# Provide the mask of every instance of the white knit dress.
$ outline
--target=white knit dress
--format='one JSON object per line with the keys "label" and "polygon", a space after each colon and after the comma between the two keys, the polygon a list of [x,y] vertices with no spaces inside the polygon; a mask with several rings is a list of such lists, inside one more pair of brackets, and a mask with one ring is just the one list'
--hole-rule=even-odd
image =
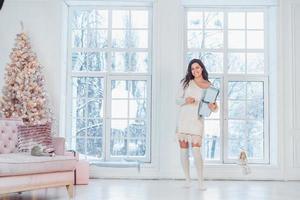
{"label": "white knit dress", "polygon": [[[192,141],[196,140],[200,142],[199,140],[201,140],[204,133],[204,120],[203,118],[198,116],[197,111],[198,113],[198,105],[204,94],[205,89],[200,88],[195,82],[194,80],[191,80],[188,85],[184,90],[182,84],[180,87],[178,91],[176,102],[180,107],[179,108],[178,119],[176,131],[178,137],[180,141]],[[185,104],[185,100],[187,97],[191,97],[195,98],[196,102],[193,104]]]}

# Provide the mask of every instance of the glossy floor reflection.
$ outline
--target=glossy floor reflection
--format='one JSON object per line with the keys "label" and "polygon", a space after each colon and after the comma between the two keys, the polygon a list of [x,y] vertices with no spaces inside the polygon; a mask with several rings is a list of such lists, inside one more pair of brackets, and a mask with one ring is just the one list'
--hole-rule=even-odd
{"label": "glossy floor reflection", "polygon": [[[184,181],[176,180],[143,180],[93,179],[88,186],[75,186],[75,197],[72,199],[81,200],[162,200],[242,200],[296,200],[300,199],[300,181],[280,182],[282,181],[206,181],[207,191],[199,191],[196,186],[196,181],[194,181],[191,188],[183,188]],[[55,200],[64,200],[69,199],[65,187],[59,188],[52,188],[44,190],[38,190],[30,192],[25,192],[21,194],[12,194],[7,196],[6,199],[13,200],[44,200],[48,199]]]}

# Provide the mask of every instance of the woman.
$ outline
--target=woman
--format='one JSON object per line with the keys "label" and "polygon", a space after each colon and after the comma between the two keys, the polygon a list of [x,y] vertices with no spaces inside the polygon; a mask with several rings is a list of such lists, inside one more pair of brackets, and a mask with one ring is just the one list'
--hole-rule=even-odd
{"label": "woman", "polygon": [[[188,147],[189,149],[189,143],[191,143],[192,149],[193,154],[197,171],[199,184],[199,189],[204,190],[206,189],[203,184],[203,162],[201,154],[201,150],[202,138],[204,134],[204,119],[197,114],[198,108],[199,103],[203,96],[205,90],[211,85],[208,79],[208,73],[204,65],[200,59],[192,59],[189,64],[186,75],[181,81],[181,85],[177,99],[177,103],[180,107],[177,127],[176,134],[179,141],[180,148],[181,162],[184,172],[186,180],[186,186],[189,187],[190,185],[189,160]],[[210,109],[214,112],[216,112],[218,108],[215,102],[208,105]]]}

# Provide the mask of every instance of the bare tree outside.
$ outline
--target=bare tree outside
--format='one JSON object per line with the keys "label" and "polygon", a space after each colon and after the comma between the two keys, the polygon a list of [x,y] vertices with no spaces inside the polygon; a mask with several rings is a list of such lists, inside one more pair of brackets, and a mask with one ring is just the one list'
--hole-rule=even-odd
{"label": "bare tree outside", "polygon": [[[128,73],[149,73],[148,62],[148,10],[135,10],[125,9],[119,10],[101,9],[88,9],[86,10],[76,9],[73,11],[72,24],[72,71],[82,73],[82,76],[72,78],[72,88],[73,92],[72,109],[72,145],[76,144],[76,150],[90,159],[103,159],[105,151],[103,144],[105,137],[110,137],[110,143],[105,145],[110,145],[110,155],[113,157],[127,158],[131,156],[145,156],[146,150],[147,129],[148,123],[147,117],[149,111],[147,107],[148,103],[147,90],[147,82],[144,80],[112,80],[110,84],[111,88],[107,88],[104,83],[108,81],[103,77],[98,77],[97,73],[117,73],[121,73],[124,77]],[[111,107],[110,134],[104,130],[104,124],[107,119],[104,101],[110,101]],[[107,90],[111,91],[111,99],[105,96]],[[85,73],[91,73],[86,76]]]}

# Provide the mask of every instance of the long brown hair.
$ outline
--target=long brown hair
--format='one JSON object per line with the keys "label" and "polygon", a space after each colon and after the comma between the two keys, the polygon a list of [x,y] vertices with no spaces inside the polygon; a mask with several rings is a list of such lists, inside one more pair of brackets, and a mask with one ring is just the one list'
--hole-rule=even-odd
{"label": "long brown hair", "polygon": [[197,63],[201,66],[202,70],[202,76],[204,80],[209,81],[208,78],[208,73],[204,65],[200,59],[193,59],[189,62],[187,70],[185,77],[181,80],[181,82],[183,85],[184,90],[189,84],[189,82],[195,78],[192,73],[192,64]]}

